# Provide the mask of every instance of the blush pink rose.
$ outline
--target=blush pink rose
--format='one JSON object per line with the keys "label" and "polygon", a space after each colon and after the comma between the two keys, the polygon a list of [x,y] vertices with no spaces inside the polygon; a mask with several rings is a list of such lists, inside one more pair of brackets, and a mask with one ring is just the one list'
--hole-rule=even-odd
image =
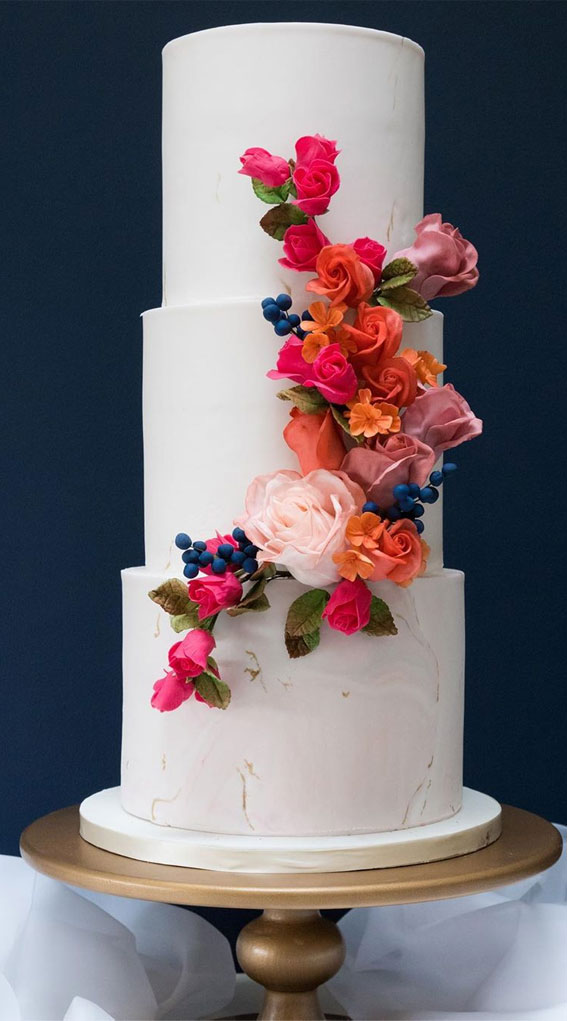
{"label": "blush pink rose", "polygon": [[176,675],[183,680],[197,676],[203,672],[207,666],[207,658],[212,652],[216,644],[212,635],[207,631],[200,629],[196,629],[189,632],[181,641],[174,644],[169,651],[169,665]]}
{"label": "blush pink rose", "polygon": [[478,254],[476,248],[464,238],[458,229],[451,224],[442,222],[441,214],[437,213],[424,217],[415,227],[416,239],[411,247],[396,253],[395,258],[405,257],[417,266],[418,272],[415,278],[411,281],[410,286],[417,291],[428,301],[436,297],[455,296],[468,290],[476,285],[479,275],[477,267]]}
{"label": "blush pink rose", "polygon": [[316,224],[314,219],[310,218],[306,224],[292,225],[286,231],[283,242],[284,257],[278,260],[281,266],[298,271],[315,272],[317,258],[322,248],[330,244],[329,240]]}
{"label": "blush pink rose", "polygon": [[316,133],[314,136],[304,136],[298,139],[295,146],[296,154],[296,162],[297,166],[308,166],[316,159],[321,159],[328,162],[334,163],[340,151],[336,147],[336,141],[328,139]]}
{"label": "blush pink rose", "polygon": [[452,384],[426,389],[404,413],[403,426],[406,433],[432,448],[436,459],[443,451],[455,447],[482,434],[483,422],[475,416],[467,402],[454,388]]}
{"label": "blush pink rose", "polygon": [[369,551],[369,555],[375,566],[371,577],[373,581],[389,580],[404,587],[410,584],[424,569],[424,552],[429,548],[421,541],[414,522],[407,519],[402,519],[394,523],[382,532],[378,541],[378,548]]}
{"label": "blush pink rose", "polygon": [[239,173],[260,180],[267,188],[279,188],[290,176],[290,169],[287,161],[281,157],[272,155],[263,148],[254,147],[246,150],[240,158],[242,165]]}
{"label": "blush pink rose", "polygon": [[258,477],[251,483],[246,494],[245,511],[238,522],[252,542],[259,547],[258,561],[281,564],[302,584],[312,586],[325,585],[340,580],[332,555],[344,549],[346,526],[350,517],[359,513],[365,498],[362,489],[343,472],[317,469],[302,477],[297,472],[285,470]]}
{"label": "blush pink rose", "polygon": [[183,679],[177,676],[174,671],[166,671],[165,676],[157,681],[153,687],[154,693],[151,700],[152,707],[162,712],[172,711],[176,709],[185,701],[194,695],[199,702],[205,702],[196,690],[194,684],[189,680]]}
{"label": "blush pink rose", "polygon": [[189,583],[188,590],[189,598],[194,602],[199,604],[198,617],[202,620],[221,611],[237,604],[241,599],[243,590],[240,582],[233,573],[227,571],[223,576],[213,575],[207,578],[196,578]]}
{"label": "blush pink rose", "polygon": [[293,174],[293,179],[298,197],[292,200],[306,215],[311,216],[321,215],[327,211],[331,197],[338,190],[340,183],[340,178],[335,164],[323,159],[315,159],[307,166],[297,166]]}
{"label": "blush pink rose", "polygon": [[432,449],[424,443],[415,438],[404,433],[400,433],[389,437],[383,445],[375,441],[374,447],[360,446],[349,451],[342,462],[341,469],[363,488],[368,498],[376,502],[381,509],[386,509],[394,504],[393,489],[397,484],[415,482],[422,487],[433,468],[436,458]]}
{"label": "blush pink rose", "polygon": [[344,579],[340,582],[330,598],[322,615],[328,622],[330,627],[347,635],[351,635],[367,625],[369,621],[372,595],[368,588],[361,579],[357,578],[354,582]]}
{"label": "blush pink rose", "polygon": [[344,404],[353,397],[357,389],[357,379],[353,368],[341,352],[339,344],[331,344],[321,349],[314,362],[310,364],[304,360],[302,353],[303,342],[294,336],[287,341],[280,350],[276,369],[268,371],[267,376],[275,380],[286,378],[307,387],[316,387],[323,396],[331,403]]}
{"label": "blush pink rose", "polygon": [[374,275],[374,279],[376,284],[380,281],[381,277],[383,263],[386,255],[386,248],[376,241],[366,237],[357,239],[353,242],[352,246],[361,261],[371,269]]}

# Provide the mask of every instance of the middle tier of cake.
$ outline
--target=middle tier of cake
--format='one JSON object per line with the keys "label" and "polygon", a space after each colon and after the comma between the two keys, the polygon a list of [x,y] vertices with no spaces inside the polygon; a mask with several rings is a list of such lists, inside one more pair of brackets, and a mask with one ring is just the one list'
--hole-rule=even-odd
{"label": "middle tier of cake", "polygon": [[[281,436],[289,417],[290,403],[276,399],[277,392],[292,384],[267,380],[266,373],[275,366],[281,341],[263,319],[259,300],[209,303],[154,309],[144,314],[144,364],[143,403],[146,565],[157,572],[182,568],[172,541],[177,533],[185,530],[195,539],[209,539],[217,530],[230,533],[235,518],[242,513],[247,487],[256,476],[284,469],[298,469],[298,461]],[[443,360],[443,315],[436,311],[427,321],[404,325],[402,346],[429,350],[439,361]],[[431,548],[427,574],[438,572],[442,566],[442,499],[426,509],[424,537]]]}

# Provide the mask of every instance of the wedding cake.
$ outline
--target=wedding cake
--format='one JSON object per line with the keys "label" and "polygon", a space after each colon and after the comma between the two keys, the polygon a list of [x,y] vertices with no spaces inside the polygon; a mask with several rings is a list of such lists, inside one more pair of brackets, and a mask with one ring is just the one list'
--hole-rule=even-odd
{"label": "wedding cake", "polygon": [[[415,42],[387,33],[339,25],[261,24],[212,29],[176,39],[163,52],[163,307],[144,313],[143,405],[146,565],[123,571],[124,691],[121,789],[88,799],[81,808],[84,838],[135,857],[216,868],[236,868],[271,869],[270,848],[293,850],[295,868],[359,868],[380,858],[331,859],[337,848],[395,848],[384,864],[466,852],[498,836],[498,805],[470,791],[463,806],[462,766],[464,643],[463,574],[442,566],[442,491],[460,483],[442,453],[480,434],[482,424],[452,383],[444,383],[443,315],[428,302],[461,293],[477,283],[476,250],[439,214],[423,215],[424,114],[422,50]],[[437,833],[451,837],[442,850],[407,855],[407,844]],[[457,846],[455,836],[466,830],[470,837]],[[329,858],[307,856],[327,848]]]}

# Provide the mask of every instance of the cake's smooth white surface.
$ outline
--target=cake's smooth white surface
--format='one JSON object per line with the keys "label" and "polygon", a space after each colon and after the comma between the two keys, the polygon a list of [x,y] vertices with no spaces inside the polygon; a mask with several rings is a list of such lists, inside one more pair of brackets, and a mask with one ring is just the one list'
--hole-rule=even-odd
{"label": "cake's smooth white surface", "polygon": [[[275,398],[286,382],[266,379],[266,372],[275,365],[279,340],[262,317],[259,301],[227,302],[150,310],[144,316],[144,394],[143,403],[146,566],[158,571],[173,569],[179,575],[182,567],[179,551],[172,546],[175,534],[185,530],[195,538],[209,539],[216,530],[231,532],[234,518],[243,511],[246,489],[255,476],[285,468],[298,469],[297,460],[281,436],[292,405]],[[443,360],[443,315],[437,311],[426,322],[404,325],[403,346],[429,349],[439,361]],[[442,567],[442,498],[427,510],[425,537],[431,548],[429,573]],[[263,624],[270,630],[271,618]]]}
{"label": "cake's smooth white surface", "polygon": [[464,787],[462,807],[456,814],[440,822],[388,832],[327,837],[265,837],[190,831],[167,827],[158,828],[125,812],[121,805],[119,787],[99,792],[86,799],[80,807],[80,832],[84,839],[108,851],[139,860],[211,870],[253,873],[288,874],[298,872],[321,873],[392,867],[433,861],[470,853],[494,841],[501,834],[501,809],[497,802],[488,796]]}
{"label": "cake's smooth white surface", "polygon": [[122,756],[122,804],[127,811],[161,825],[229,834],[284,835],[324,835],[373,832],[423,825],[455,814],[461,804],[464,634],[463,575],[454,570],[418,579],[406,590],[387,582],[374,586],[391,607],[400,634],[379,640],[361,634],[347,637],[325,626],[318,651],[301,660],[289,660],[283,640],[284,621],[290,602],[305,589],[296,582],[274,581],[267,587],[272,608],[264,614],[251,614],[235,619],[220,618],[215,631],[222,675],[232,689],[232,703],[226,711],[213,710],[192,700],[173,713],[158,713],[149,702],[153,682],[161,676],[174,635],[164,614],[146,595],[164,579],[144,568],[124,571],[124,722]]}
{"label": "cake's smooth white surface", "polygon": [[239,155],[251,146],[261,146],[283,157],[293,156],[295,139],[316,132],[338,140],[342,153],[337,164],[341,177],[341,196],[319,223],[332,242],[349,242],[366,235],[380,240],[393,253],[412,243],[414,226],[423,216],[424,105],[422,49],[407,38],[367,29],[336,25],[276,23],[233,26],[188,35],[168,43],[163,52],[163,207],[164,219],[163,304],[182,305],[197,301],[263,296],[300,285],[304,276],[278,266],[279,246],[259,230],[260,206],[248,182],[238,175]]}

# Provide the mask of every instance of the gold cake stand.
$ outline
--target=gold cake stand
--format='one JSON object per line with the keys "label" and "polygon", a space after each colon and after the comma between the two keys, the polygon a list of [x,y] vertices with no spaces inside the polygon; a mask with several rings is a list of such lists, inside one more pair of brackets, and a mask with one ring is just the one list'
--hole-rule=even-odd
{"label": "gold cake stand", "polygon": [[426,864],[342,873],[275,875],[228,873],[148,863],[116,855],[89,844],[79,836],[79,807],[75,806],[49,814],[30,825],[21,836],[21,856],[37,871],[72,885],[107,894],[180,905],[262,909],[264,913],[244,927],[237,942],[238,960],[247,975],[266,989],[260,1018],[284,1021],[311,1021],[323,1018],[316,989],[336,973],[344,960],[344,945],[337,925],[320,915],[320,909],[364,907],[430,901],[478,893],[520,880],[548,868],[561,856],[561,834],[543,818],[516,808],[503,805],[502,836],[491,845],[464,856]]}

